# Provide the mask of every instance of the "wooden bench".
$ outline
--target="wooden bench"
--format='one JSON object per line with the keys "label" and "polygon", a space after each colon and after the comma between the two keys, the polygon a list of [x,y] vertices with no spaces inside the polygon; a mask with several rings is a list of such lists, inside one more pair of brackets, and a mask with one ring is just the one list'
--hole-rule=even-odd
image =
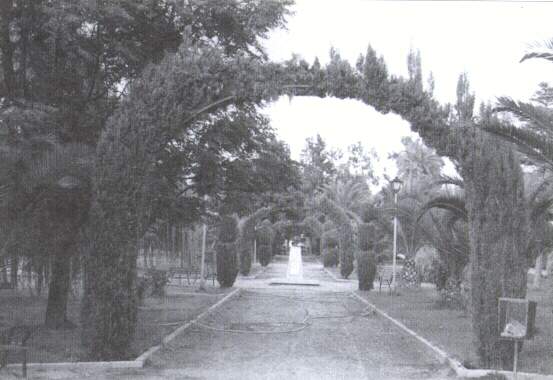
{"label": "wooden bench", "polygon": [[[182,279],[186,278],[188,285],[195,284],[200,278],[200,268],[188,268],[174,267],[169,269],[169,278],[178,278],[181,285],[182,285]],[[212,279],[214,285],[215,285],[216,273],[210,266],[206,266],[205,277],[207,279]]]}
{"label": "wooden bench", "polygon": [[14,289],[14,285],[10,282],[1,282],[0,285],[0,290],[12,290]]}
{"label": "wooden bench", "polygon": [[[392,286],[393,276],[393,267],[389,265],[384,265],[380,267],[379,266],[378,272],[379,290],[379,294],[381,291],[383,283],[388,286],[389,293],[391,293],[392,289],[391,284]],[[396,277],[398,273],[396,267]]]}
{"label": "wooden bench", "polygon": [[28,348],[26,344],[28,340],[31,336],[32,330],[29,326],[15,326],[0,332],[0,370],[7,366],[8,362],[8,353],[11,352],[23,352],[22,365],[22,371],[23,377],[27,377],[27,358]]}

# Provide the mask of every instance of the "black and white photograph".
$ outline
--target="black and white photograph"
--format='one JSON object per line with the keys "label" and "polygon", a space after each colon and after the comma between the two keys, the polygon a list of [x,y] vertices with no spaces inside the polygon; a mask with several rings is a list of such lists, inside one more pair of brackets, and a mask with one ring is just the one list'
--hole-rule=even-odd
{"label": "black and white photograph", "polygon": [[0,0],[0,379],[71,380],[466,380],[553,380],[553,1],[466,0]]}

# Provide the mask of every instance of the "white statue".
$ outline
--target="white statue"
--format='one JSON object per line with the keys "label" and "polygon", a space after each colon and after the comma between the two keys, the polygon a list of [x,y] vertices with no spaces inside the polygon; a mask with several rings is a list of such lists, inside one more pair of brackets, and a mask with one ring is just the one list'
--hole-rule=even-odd
{"label": "white statue", "polygon": [[301,247],[294,244],[290,240],[289,247],[289,258],[287,272],[287,278],[293,278],[302,279],[303,277],[302,256],[301,251]]}

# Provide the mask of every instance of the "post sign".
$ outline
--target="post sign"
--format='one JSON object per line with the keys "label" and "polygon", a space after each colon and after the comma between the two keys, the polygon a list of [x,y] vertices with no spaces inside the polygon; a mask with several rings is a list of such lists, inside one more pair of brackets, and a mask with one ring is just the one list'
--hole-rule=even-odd
{"label": "post sign", "polygon": [[499,336],[503,339],[518,340],[529,339],[533,337],[534,331],[536,310],[537,302],[524,299],[514,298],[499,298],[498,313],[499,311]]}

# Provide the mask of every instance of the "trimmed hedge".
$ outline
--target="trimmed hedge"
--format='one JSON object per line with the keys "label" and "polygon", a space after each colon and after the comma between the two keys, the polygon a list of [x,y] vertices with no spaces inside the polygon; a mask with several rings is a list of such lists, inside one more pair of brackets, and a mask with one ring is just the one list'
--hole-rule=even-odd
{"label": "trimmed hedge", "polygon": [[362,251],[358,253],[357,263],[357,267],[359,290],[369,291],[373,289],[373,284],[376,276],[377,268],[376,261],[372,252],[368,251]]}
{"label": "trimmed hedge", "polygon": [[236,243],[222,243],[218,243],[216,248],[217,258],[217,280],[222,288],[232,287],[238,274],[238,270],[236,250]]}
{"label": "trimmed hedge", "polygon": [[236,242],[238,234],[237,221],[233,218],[229,216],[224,216],[219,227],[219,238],[216,247],[216,252],[217,280],[222,288],[232,287],[238,274],[237,246],[237,242]]}
{"label": "trimmed hedge", "polygon": [[245,276],[249,275],[250,271],[251,271],[252,261],[252,256],[251,251],[249,247],[242,247],[240,253],[240,273]]}
{"label": "trimmed hedge", "polygon": [[257,248],[257,253],[260,263],[263,267],[267,266],[270,263],[272,250],[270,245],[259,245]]}
{"label": "trimmed hedge", "polygon": [[335,249],[327,249],[323,255],[323,266],[328,268],[329,267],[336,267],[338,264],[338,257],[337,250]]}
{"label": "trimmed hedge", "polygon": [[350,276],[353,271],[354,267],[353,262],[353,253],[346,251],[345,249],[341,257],[340,268],[340,273],[343,278],[346,279]]}

